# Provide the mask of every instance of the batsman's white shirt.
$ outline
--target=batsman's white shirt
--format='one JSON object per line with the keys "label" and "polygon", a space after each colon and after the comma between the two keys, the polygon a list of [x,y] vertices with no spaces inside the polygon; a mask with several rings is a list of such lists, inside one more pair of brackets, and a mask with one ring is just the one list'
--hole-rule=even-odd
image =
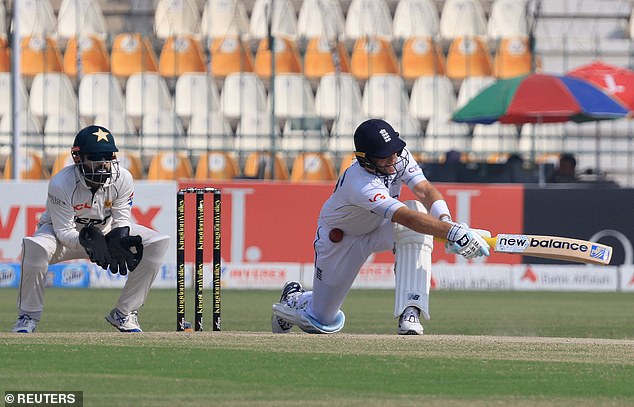
{"label": "batsman's white shirt", "polygon": [[[355,162],[341,175],[332,194],[322,207],[318,220],[318,226],[314,243],[315,255],[315,264],[312,299],[309,311],[317,320],[327,324],[333,321],[361,267],[371,254],[393,249],[394,239],[391,219],[396,210],[405,205],[398,200],[403,184],[412,189],[417,184],[427,180],[420,167],[409,152],[405,149],[405,153],[411,158],[401,177],[392,176],[388,177],[371,174]],[[334,228],[341,229],[344,233],[341,242],[332,242],[327,235]]]}

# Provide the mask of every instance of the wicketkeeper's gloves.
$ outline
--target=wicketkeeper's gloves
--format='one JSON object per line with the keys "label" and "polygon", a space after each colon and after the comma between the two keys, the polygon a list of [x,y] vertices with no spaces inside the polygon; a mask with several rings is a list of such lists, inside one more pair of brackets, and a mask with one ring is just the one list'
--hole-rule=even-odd
{"label": "wicketkeeper's gloves", "polygon": [[143,255],[143,246],[141,236],[137,235],[129,236],[129,226],[113,228],[105,237],[109,251],[112,260],[110,264],[110,271],[115,274],[118,273],[122,275],[126,275],[128,271],[133,271],[138,265],[142,259]]}

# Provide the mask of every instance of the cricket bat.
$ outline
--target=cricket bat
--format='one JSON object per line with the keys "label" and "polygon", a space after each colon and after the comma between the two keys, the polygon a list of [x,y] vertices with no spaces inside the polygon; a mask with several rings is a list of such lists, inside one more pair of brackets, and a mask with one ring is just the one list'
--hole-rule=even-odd
{"label": "cricket bat", "polygon": [[500,253],[507,253],[561,260],[592,264],[605,265],[609,265],[613,251],[612,247],[594,242],[570,238],[555,236],[529,235],[519,234],[499,234],[494,237],[483,237],[494,251]]}

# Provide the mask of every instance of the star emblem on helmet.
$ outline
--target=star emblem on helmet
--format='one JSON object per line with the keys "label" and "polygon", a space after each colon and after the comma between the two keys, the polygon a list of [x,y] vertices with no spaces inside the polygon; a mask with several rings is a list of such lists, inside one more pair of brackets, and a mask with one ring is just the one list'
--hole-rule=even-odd
{"label": "star emblem on helmet", "polygon": [[102,140],[108,142],[108,137],[107,137],[110,133],[107,132],[100,128],[99,128],[97,132],[91,133],[96,136],[97,136],[97,142],[102,141]]}

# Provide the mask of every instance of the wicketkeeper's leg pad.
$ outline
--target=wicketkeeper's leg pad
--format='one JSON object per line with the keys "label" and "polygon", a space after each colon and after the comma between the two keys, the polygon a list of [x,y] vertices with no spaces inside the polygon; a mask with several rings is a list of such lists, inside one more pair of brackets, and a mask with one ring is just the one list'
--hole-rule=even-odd
{"label": "wicketkeeper's leg pad", "polygon": [[[431,275],[431,255],[433,248],[433,236],[421,234],[395,222],[393,226],[395,242],[395,301],[394,316],[399,317],[407,306],[414,306],[420,309],[422,317],[427,320],[430,318],[429,307],[429,295]],[[410,209],[424,213],[428,213],[420,201],[409,200],[403,203]]]}

